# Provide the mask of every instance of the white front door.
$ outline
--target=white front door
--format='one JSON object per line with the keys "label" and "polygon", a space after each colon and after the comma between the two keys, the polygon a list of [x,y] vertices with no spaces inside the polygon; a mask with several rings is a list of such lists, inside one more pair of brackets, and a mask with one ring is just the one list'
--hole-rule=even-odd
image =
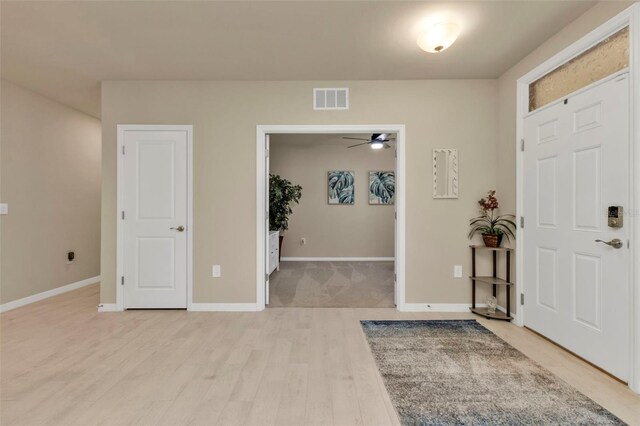
{"label": "white front door", "polygon": [[123,140],[124,148],[122,162],[123,191],[122,198],[124,215],[122,219],[124,308],[187,308],[187,233],[191,231],[187,227],[187,131],[149,130],[125,130]]}
{"label": "white front door", "polygon": [[[624,381],[629,379],[629,220],[620,228],[608,226],[608,207],[617,205],[629,210],[629,82],[628,73],[606,80],[567,99],[533,113],[525,119],[524,188],[523,270],[525,306],[524,324]],[[614,247],[595,240],[609,241],[619,238],[622,246]]]}

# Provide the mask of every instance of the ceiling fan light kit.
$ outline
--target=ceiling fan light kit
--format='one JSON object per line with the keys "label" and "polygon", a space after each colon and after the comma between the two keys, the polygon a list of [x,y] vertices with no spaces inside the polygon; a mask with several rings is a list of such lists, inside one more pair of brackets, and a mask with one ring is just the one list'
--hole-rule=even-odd
{"label": "ceiling fan light kit", "polygon": [[369,145],[373,149],[380,149],[384,148],[387,149],[391,147],[388,143],[391,140],[395,140],[395,137],[389,137],[389,134],[385,133],[373,133],[369,139],[359,138],[345,136],[341,137],[344,139],[365,141],[361,143],[349,146],[346,148],[351,148],[363,145]]}
{"label": "ceiling fan light kit", "polygon": [[439,22],[420,34],[417,40],[418,46],[423,50],[430,53],[439,53],[451,46],[457,39],[460,33],[460,28],[457,24],[450,22]]}

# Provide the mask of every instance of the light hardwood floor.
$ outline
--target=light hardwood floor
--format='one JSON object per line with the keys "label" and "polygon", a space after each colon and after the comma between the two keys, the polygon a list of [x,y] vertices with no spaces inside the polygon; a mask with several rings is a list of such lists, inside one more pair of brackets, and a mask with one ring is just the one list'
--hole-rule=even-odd
{"label": "light hardwood floor", "polygon": [[123,313],[97,313],[98,285],[85,288],[2,314],[0,424],[36,425],[149,424],[173,425],[190,424],[259,425],[263,424],[376,425],[397,424],[398,420],[359,325],[360,319],[413,319],[474,318],[515,347],[632,425],[640,425],[640,398],[618,382],[527,330],[503,322],[487,321],[468,314],[398,313],[394,309],[276,308],[257,313],[213,313],[174,311],[130,311]]}

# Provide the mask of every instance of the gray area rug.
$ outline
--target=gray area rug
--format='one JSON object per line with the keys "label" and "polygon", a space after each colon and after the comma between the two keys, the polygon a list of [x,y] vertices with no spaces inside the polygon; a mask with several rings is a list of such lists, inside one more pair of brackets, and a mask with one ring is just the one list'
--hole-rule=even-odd
{"label": "gray area rug", "polygon": [[625,425],[622,421],[605,409],[538,365],[474,320],[422,320],[418,321],[362,321],[362,326],[392,401],[403,425]]}
{"label": "gray area rug", "polygon": [[334,307],[371,308],[394,307],[394,262],[380,261],[289,261],[280,263],[280,271],[274,271],[270,277],[270,300],[269,307]]}

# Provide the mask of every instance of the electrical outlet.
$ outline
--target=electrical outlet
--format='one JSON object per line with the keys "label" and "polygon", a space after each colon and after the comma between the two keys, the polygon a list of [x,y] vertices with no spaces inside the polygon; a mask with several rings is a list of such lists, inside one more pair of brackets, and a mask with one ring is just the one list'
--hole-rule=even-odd
{"label": "electrical outlet", "polygon": [[73,251],[68,251],[67,254],[66,258],[67,264],[73,263],[75,260],[75,252]]}
{"label": "electrical outlet", "polygon": [[1,203],[0,206],[0,215],[7,215],[8,213],[8,204],[6,203]]}
{"label": "electrical outlet", "polygon": [[454,265],[454,267],[453,274],[454,278],[462,278],[463,271],[462,269],[462,265]]}
{"label": "electrical outlet", "polygon": [[216,278],[221,277],[221,266],[219,265],[213,265],[212,268],[212,277]]}
{"label": "electrical outlet", "polygon": [[301,238],[301,242],[300,240],[301,245],[306,245],[306,238],[302,237],[304,238]]}

